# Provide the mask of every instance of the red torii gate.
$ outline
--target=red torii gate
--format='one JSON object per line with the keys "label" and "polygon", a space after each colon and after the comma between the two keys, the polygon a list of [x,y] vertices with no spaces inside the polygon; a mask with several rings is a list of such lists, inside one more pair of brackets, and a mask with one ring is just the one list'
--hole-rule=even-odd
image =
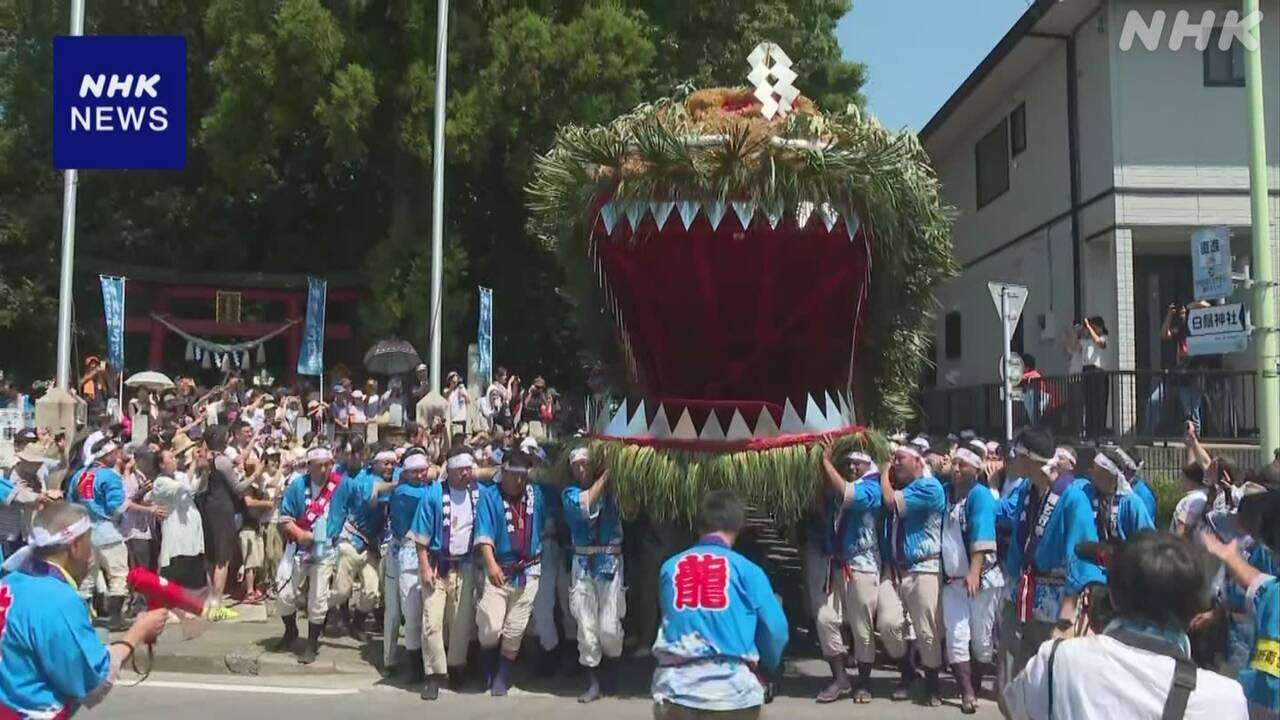
{"label": "red torii gate", "polygon": [[[172,273],[151,269],[129,268],[117,273],[127,277],[126,299],[138,290],[145,290],[150,296],[150,314],[125,316],[125,334],[145,334],[149,337],[148,369],[162,369],[166,337],[172,332],[165,325],[152,319],[151,314],[162,317],[173,326],[193,335],[229,337],[239,339],[256,339],[280,328],[285,322],[296,321],[284,334],[287,348],[287,374],[290,382],[294,381],[305,319],[307,286],[305,276],[254,274],[188,274],[180,281]],[[172,314],[173,301],[209,301],[210,314],[214,314],[219,292],[236,292],[245,301],[282,305],[281,319],[231,322],[220,322],[214,317],[185,317]],[[333,307],[358,304],[359,293],[356,287],[330,281],[327,293],[328,311],[325,318],[334,316]],[[345,341],[353,339],[355,334],[351,324],[344,322],[326,322],[325,340]]]}

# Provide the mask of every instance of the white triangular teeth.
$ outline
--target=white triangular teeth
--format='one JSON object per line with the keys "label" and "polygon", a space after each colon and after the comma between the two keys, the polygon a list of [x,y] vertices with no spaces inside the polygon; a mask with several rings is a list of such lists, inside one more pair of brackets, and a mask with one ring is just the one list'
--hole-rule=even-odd
{"label": "white triangular teeth", "polygon": [[672,430],[664,406],[659,405],[657,412],[653,421],[649,428],[649,436],[656,439],[668,439],[672,437]]}
{"label": "white triangular teeth", "polygon": [[617,222],[616,206],[611,202],[607,202],[601,208],[600,213],[600,217],[605,227],[607,235],[611,235]]}
{"label": "white triangular teeth", "polygon": [[645,402],[642,400],[627,426],[626,433],[626,437],[633,438],[637,438],[646,437],[648,432],[646,421]]}
{"label": "white triangular teeth", "polygon": [[752,201],[734,201],[731,203],[735,213],[739,219],[741,224],[744,229],[748,228],[755,213],[756,203]]}
{"label": "white triangular teeth", "polygon": [[806,201],[798,204],[795,211],[796,221],[797,228],[804,228],[809,221],[815,209],[814,203]]}
{"label": "white triangular teeth", "polygon": [[628,421],[627,402],[624,398],[617,411],[609,422],[605,429],[604,434],[611,437],[625,437]]}
{"label": "white triangular teeth", "polygon": [[677,203],[677,211],[686,232],[695,220],[701,208],[700,202],[691,200],[685,200]]}
{"label": "white triangular teeth", "polygon": [[785,402],[780,431],[783,434],[796,434],[804,432],[805,428],[802,420],[789,399]]}
{"label": "white triangular teeth", "polygon": [[826,411],[827,425],[835,430],[845,426],[846,424],[839,405],[829,391],[825,394],[826,404]]}
{"label": "white triangular teeth", "polygon": [[779,428],[767,407],[762,409],[756,424],[754,433],[755,437],[760,438],[775,437],[780,434]]}
{"label": "white triangular teeth", "polygon": [[641,203],[632,203],[626,207],[626,215],[632,232],[637,232],[644,217],[647,211],[647,207]]}
{"label": "white triangular teeth", "polygon": [[702,441],[718,441],[725,440],[726,436],[716,414],[713,410],[709,415],[698,437]]}
{"label": "white triangular teeth", "polygon": [[717,230],[726,213],[726,206],[724,202],[718,201],[711,201],[705,204],[705,210],[709,221],[713,230]]}
{"label": "white triangular teeth", "polygon": [[747,424],[740,411],[735,410],[730,422],[729,426],[725,433],[725,439],[728,441],[738,441],[750,439],[753,433]]}
{"label": "white triangular teeth", "polygon": [[655,201],[649,203],[649,208],[655,220],[657,227],[661,231],[675,207],[675,203],[670,201],[662,202]]}
{"label": "white triangular teeth", "polygon": [[804,423],[805,429],[814,432],[824,432],[835,428],[828,427],[828,419],[824,410],[818,407],[818,404],[813,394],[809,394],[807,398]]}
{"label": "white triangular teeth", "polygon": [[828,232],[830,232],[839,218],[839,213],[829,202],[823,202],[818,209],[819,213]]}
{"label": "white triangular teeth", "polygon": [[675,427],[672,432],[672,438],[680,440],[694,440],[698,439],[698,434],[688,410],[686,408],[681,414]]}

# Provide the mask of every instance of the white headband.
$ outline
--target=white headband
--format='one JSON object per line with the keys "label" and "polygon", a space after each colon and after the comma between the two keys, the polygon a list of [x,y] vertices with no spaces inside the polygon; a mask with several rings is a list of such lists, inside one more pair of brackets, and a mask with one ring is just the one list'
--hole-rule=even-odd
{"label": "white headband", "polygon": [[1020,443],[1014,445],[1012,449],[1015,456],[1025,456],[1039,463],[1048,463],[1052,461],[1031,451],[1024,445]]}
{"label": "white headband", "polygon": [[872,459],[867,453],[859,451],[853,451],[846,456],[848,461],[853,462],[862,462],[870,464],[873,463]]}
{"label": "white headband", "polygon": [[1058,447],[1055,451],[1054,461],[1061,461],[1065,460],[1070,462],[1073,466],[1077,464],[1077,458],[1073,451],[1065,447]]}
{"label": "white headband", "polygon": [[406,458],[403,463],[403,469],[411,471],[420,470],[424,470],[429,467],[429,463],[425,455],[421,454],[415,454]]}
{"label": "white headband", "polygon": [[588,448],[575,448],[570,454],[569,459],[570,463],[585,462],[589,461],[590,456]]}
{"label": "white headband", "polygon": [[475,467],[476,463],[474,457],[469,453],[461,453],[448,458],[446,462],[446,468],[450,470],[455,470]]}
{"label": "white headband", "polygon": [[395,451],[391,450],[384,450],[374,455],[374,462],[384,462],[395,463],[397,459]]}
{"label": "white headband", "polygon": [[975,439],[970,442],[968,448],[980,457],[984,457],[989,451],[986,443],[978,439]]}
{"label": "white headband", "polygon": [[91,519],[86,515],[60,531],[53,533],[48,532],[45,528],[33,525],[30,532],[26,546],[20,549],[4,562],[3,570],[11,572],[24,565],[35,549],[54,547],[67,545],[91,530]]}
{"label": "white headband", "polygon": [[332,460],[333,457],[331,452],[327,448],[317,447],[318,448],[313,448],[307,452],[306,457],[307,462],[326,462]]}
{"label": "white headband", "polygon": [[93,455],[95,461],[118,449],[118,445],[112,441],[108,441]]}
{"label": "white headband", "polygon": [[1119,456],[1126,469],[1130,473],[1137,473],[1141,466],[1137,461],[1121,448],[1115,448],[1114,452]]}
{"label": "white headband", "polygon": [[514,467],[508,464],[504,464],[502,468],[502,474],[521,475],[529,475],[529,468],[525,467]]}
{"label": "white headband", "polygon": [[1115,477],[1119,481],[1124,479],[1124,474],[1118,466],[1107,456],[1103,452],[1098,452],[1093,459],[1093,464],[1104,470]]}
{"label": "white headband", "polygon": [[915,446],[910,444],[899,445],[895,450],[895,452],[900,452],[908,454],[915,457],[915,458],[923,461],[923,456]]}
{"label": "white headband", "polygon": [[954,459],[967,464],[976,469],[980,469],[982,464],[981,459],[971,450],[962,447],[956,450],[954,454]]}
{"label": "white headband", "polygon": [[927,452],[930,448],[930,442],[926,439],[922,437],[918,437],[911,440],[909,444],[920,452],[922,453]]}

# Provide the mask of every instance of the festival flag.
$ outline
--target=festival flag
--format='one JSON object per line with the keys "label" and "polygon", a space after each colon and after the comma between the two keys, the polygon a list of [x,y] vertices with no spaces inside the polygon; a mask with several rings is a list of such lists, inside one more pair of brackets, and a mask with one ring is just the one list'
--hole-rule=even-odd
{"label": "festival flag", "polygon": [[327,281],[308,277],[308,286],[306,320],[297,367],[297,373],[304,375],[319,376],[323,374],[323,359],[327,286]]}
{"label": "festival flag", "polygon": [[479,353],[477,373],[482,383],[482,387],[487,388],[492,380],[492,307],[493,297],[491,288],[479,287],[480,302],[479,306],[478,349]]}
{"label": "festival flag", "polygon": [[124,303],[125,277],[100,275],[100,280],[106,329],[107,354],[108,364],[117,373],[123,372],[124,358]]}

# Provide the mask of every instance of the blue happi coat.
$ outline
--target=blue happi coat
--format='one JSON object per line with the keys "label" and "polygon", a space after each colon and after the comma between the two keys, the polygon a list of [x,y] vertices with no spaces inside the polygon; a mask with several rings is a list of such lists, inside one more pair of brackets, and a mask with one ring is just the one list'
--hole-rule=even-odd
{"label": "blue happi coat", "polygon": [[1240,673],[1238,679],[1250,704],[1260,706],[1274,713],[1280,710],[1280,581],[1273,575],[1262,575],[1247,591],[1248,606],[1254,620],[1254,643],[1249,663]]}
{"label": "blue happi coat", "polygon": [[92,525],[92,541],[95,547],[104,547],[123,542],[120,526],[126,507],[126,496],[121,476],[112,468],[97,463],[77,471],[70,485],[74,494],[72,500],[82,505],[88,510]]}
{"label": "blue happi coat", "polygon": [[1034,603],[1037,618],[1049,622],[1055,621],[1063,595],[1077,595],[1090,583],[1105,583],[1105,573],[1093,562],[1077,557],[1074,549],[1082,542],[1097,542],[1092,506],[1084,488],[1091,484],[1087,480],[1076,478],[1062,478],[1054,481],[1061,490],[1061,495],[1040,499],[1048,515],[1033,558],[1024,558],[1024,550],[1030,542],[1040,519],[1041,506],[1033,504],[1032,482],[1024,478],[1017,483],[1000,503],[997,513],[997,524],[1011,529],[1012,537],[1003,567],[1011,600],[1016,598],[1019,578],[1026,563],[1031,561],[1035,576],[1052,579],[1053,583],[1038,583]]}
{"label": "blue happi coat", "polygon": [[846,567],[858,572],[878,573],[881,565],[880,542],[881,514],[883,503],[879,473],[872,473],[846,485],[845,494],[835,515],[835,546],[838,550],[840,562]]}
{"label": "blue happi coat", "polygon": [[1133,493],[1139,498],[1146,507],[1148,512],[1153,519],[1157,516],[1157,501],[1153,491],[1146,481],[1140,477],[1135,477],[1132,482]]}
{"label": "blue happi coat", "polygon": [[1083,489],[1095,514],[1095,522],[1102,540],[1110,542],[1119,542],[1125,540],[1141,531],[1154,529],[1154,518],[1139,495],[1130,488],[1120,488],[1111,504],[1110,517],[1098,517],[1106,503],[1105,499],[1092,483],[1086,483]]}
{"label": "blue happi coat", "polygon": [[770,672],[778,667],[788,636],[788,623],[764,570],[732,550],[717,536],[708,536],[695,545],[667,560],[661,568],[659,585],[662,622],[652,650],[659,666],[655,673],[652,691],[656,702],[666,701],[701,710],[733,710],[763,705],[764,690],[753,670],[756,665]]}
{"label": "blue happi coat", "polygon": [[[371,498],[371,486],[358,482],[350,476],[343,475],[332,495],[325,515],[311,530],[314,541],[312,547],[307,550],[312,557],[324,558],[330,555],[349,517],[363,505],[367,506]],[[289,518],[299,522],[305,516],[308,506],[323,490],[324,486],[308,499],[310,479],[306,473],[297,473],[289,482],[283,495],[279,511],[281,520]]]}
{"label": "blue happi coat", "polygon": [[[621,546],[623,534],[620,514],[615,496],[610,492],[603,493],[589,508],[586,504],[588,492],[574,485],[564,489],[560,496],[564,519],[569,529],[571,541],[575,548],[583,548],[607,546]],[[620,555],[600,553],[574,553],[574,563],[582,571],[600,579],[612,579],[617,573]]]}
{"label": "blue happi coat", "polygon": [[523,582],[524,575],[540,575],[541,536],[549,529],[541,486],[531,483],[526,484],[525,497],[525,521],[528,534],[524,554],[520,555],[513,544],[511,534],[514,525],[508,521],[506,504],[502,495],[499,475],[493,484],[480,486],[475,509],[475,523],[473,540],[475,545],[486,544],[492,546],[496,561],[504,570],[515,569],[517,573],[514,579],[508,571],[508,581]]}
{"label": "blue happi coat", "polygon": [[958,514],[963,542],[963,557],[959,567],[944,567],[944,575],[951,577],[963,577],[967,574],[972,553],[979,552],[987,553],[984,559],[981,588],[1003,587],[1004,577],[999,560],[996,556],[997,544],[996,528],[998,509],[998,502],[993,490],[980,482],[976,481],[959,502]]}
{"label": "blue happi coat", "polygon": [[[376,546],[380,543],[386,527],[387,514],[385,505],[380,502],[377,506],[365,501],[353,509],[343,529],[342,538],[350,543],[357,552],[363,552],[372,544]],[[355,482],[360,488],[360,496],[371,497],[374,484],[384,480],[369,467],[353,477],[348,475],[344,482]]]}
{"label": "blue happi coat", "polygon": [[75,712],[79,705],[108,679],[110,664],[108,649],[94,631],[85,605],[69,577],[59,567],[37,560],[33,560],[0,580],[0,717],[66,718]]}
{"label": "blue happi coat", "polygon": [[915,480],[905,488],[895,493],[894,510],[886,520],[886,525],[890,526],[892,559],[899,572],[938,572],[940,568],[941,535],[943,518],[946,508],[946,492],[940,481],[930,475]]}

